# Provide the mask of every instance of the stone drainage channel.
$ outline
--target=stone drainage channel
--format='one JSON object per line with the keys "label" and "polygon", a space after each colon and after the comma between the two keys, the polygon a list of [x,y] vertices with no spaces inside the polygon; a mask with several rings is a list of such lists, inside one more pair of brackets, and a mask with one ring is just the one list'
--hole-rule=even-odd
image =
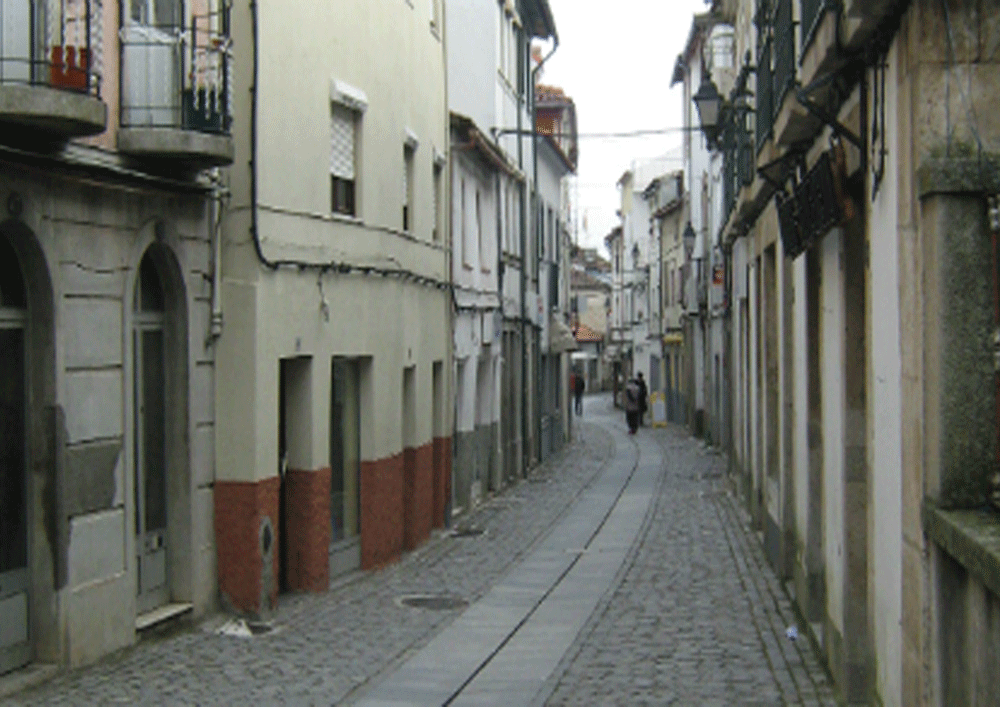
{"label": "stone drainage channel", "polygon": [[[455,621],[378,683],[356,696],[355,704],[370,707],[421,705],[530,704],[535,701],[604,595],[613,589],[612,585],[644,523],[663,471],[663,451],[650,435],[629,438],[615,426],[616,451],[607,466],[545,538],[478,601],[467,608]],[[416,598],[418,606],[434,597]]]}

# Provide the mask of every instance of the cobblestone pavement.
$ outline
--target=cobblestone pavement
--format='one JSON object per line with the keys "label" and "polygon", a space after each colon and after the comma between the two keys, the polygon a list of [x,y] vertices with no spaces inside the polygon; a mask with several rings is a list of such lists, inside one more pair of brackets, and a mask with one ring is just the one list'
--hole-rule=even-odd
{"label": "cobblestone pavement", "polygon": [[321,595],[283,595],[274,622],[276,631],[247,640],[211,633],[218,621],[167,638],[147,640],[91,667],[67,673],[39,688],[13,697],[2,705],[97,705],[120,704],[159,705],[329,705],[343,702],[357,689],[393,667],[411,651],[421,647],[459,614],[401,607],[396,600],[402,595],[419,593],[456,594],[474,602],[556,522],[600,470],[613,451],[610,434],[595,425],[575,425],[580,440],[532,472],[529,479],[492,498],[467,516],[456,519],[456,527],[476,527],[486,533],[475,537],[438,537],[383,571],[356,576],[355,580]]}
{"label": "cobblestone pavement", "polygon": [[[440,612],[401,607],[397,598],[412,593],[456,594],[475,602],[531,551],[605,467],[623,436],[624,421],[611,409],[609,396],[588,397],[584,425],[577,426],[580,440],[534,473],[530,479],[492,498],[457,524],[487,531],[475,537],[440,536],[383,571],[356,575],[325,594],[282,596],[271,633],[248,639],[214,634],[218,619],[165,638],[147,640],[91,667],[65,673],[40,688],[15,696],[3,705],[82,705],[105,704],[181,705],[252,704],[325,705],[349,702],[393,671],[454,621],[460,611]],[[643,429],[638,434],[654,437],[666,460],[656,498],[619,574],[536,701],[555,705],[688,704],[748,705],[833,704],[832,691],[806,640],[790,641],[784,629],[794,622],[791,606],[764,559],[744,513],[725,492],[724,461],[676,429]]]}
{"label": "cobblestone pavement", "polygon": [[638,432],[658,436],[666,462],[657,499],[636,544],[620,570],[618,586],[607,595],[550,680],[543,702],[550,705],[607,705],[638,704],[675,705],[835,705],[832,686],[807,639],[790,640],[785,631],[796,623],[792,605],[763,557],[760,542],[749,526],[749,518],[726,489],[724,457],[704,448],[678,428]]}

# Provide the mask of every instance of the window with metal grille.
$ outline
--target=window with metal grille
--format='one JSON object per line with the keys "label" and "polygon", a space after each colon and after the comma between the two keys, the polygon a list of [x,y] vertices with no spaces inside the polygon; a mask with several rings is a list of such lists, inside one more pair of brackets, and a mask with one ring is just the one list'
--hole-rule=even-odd
{"label": "window with metal grille", "polygon": [[757,103],[755,115],[756,127],[756,147],[759,154],[766,142],[773,137],[773,89],[771,65],[771,42],[768,37],[764,42],[757,59],[756,98]]}
{"label": "window with metal grille", "polygon": [[330,163],[331,185],[331,208],[333,212],[352,216],[356,216],[356,164],[357,112],[334,102],[331,109],[331,140]]}
{"label": "window with metal grille", "polygon": [[436,163],[433,168],[433,215],[434,220],[433,224],[432,239],[436,242],[440,240],[441,232],[441,185],[443,168]]}
{"label": "window with metal grille", "polygon": [[824,14],[830,7],[828,0],[801,0],[800,6],[801,22],[801,45],[803,55],[806,49],[815,37],[820,23]]}
{"label": "window with metal grille", "polygon": [[773,22],[774,53],[773,82],[774,87],[773,94],[774,99],[773,114],[776,119],[786,95],[792,88],[795,81],[795,47],[794,38],[795,30],[793,16],[792,0],[776,0]]}

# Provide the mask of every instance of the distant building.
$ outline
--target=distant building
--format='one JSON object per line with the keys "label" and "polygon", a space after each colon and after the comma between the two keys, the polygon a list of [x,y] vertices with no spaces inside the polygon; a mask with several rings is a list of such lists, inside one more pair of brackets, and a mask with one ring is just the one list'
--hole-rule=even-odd
{"label": "distant building", "polygon": [[605,357],[608,335],[608,319],[612,289],[611,285],[582,268],[589,264],[591,268],[609,264],[593,252],[594,259],[581,251],[573,260],[574,269],[571,275],[571,287],[570,296],[574,334],[579,350],[571,354],[572,366],[585,376],[588,392],[609,389],[611,384],[609,363]]}

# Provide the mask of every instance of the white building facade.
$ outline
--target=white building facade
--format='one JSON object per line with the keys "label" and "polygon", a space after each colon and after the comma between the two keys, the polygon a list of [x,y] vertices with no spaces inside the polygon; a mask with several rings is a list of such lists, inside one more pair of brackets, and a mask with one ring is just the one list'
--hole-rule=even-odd
{"label": "white building facade", "polygon": [[545,0],[498,3],[492,0],[465,2],[448,0],[448,96],[451,119],[452,226],[454,237],[452,272],[455,288],[455,416],[453,511],[466,510],[484,496],[523,476],[537,457],[539,445],[538,372],[539,337],[537,244],[531,202],[534,193],[533,84],[535,73],[530,52],[532,40],[547,40],[556,34],[551,12]]}

